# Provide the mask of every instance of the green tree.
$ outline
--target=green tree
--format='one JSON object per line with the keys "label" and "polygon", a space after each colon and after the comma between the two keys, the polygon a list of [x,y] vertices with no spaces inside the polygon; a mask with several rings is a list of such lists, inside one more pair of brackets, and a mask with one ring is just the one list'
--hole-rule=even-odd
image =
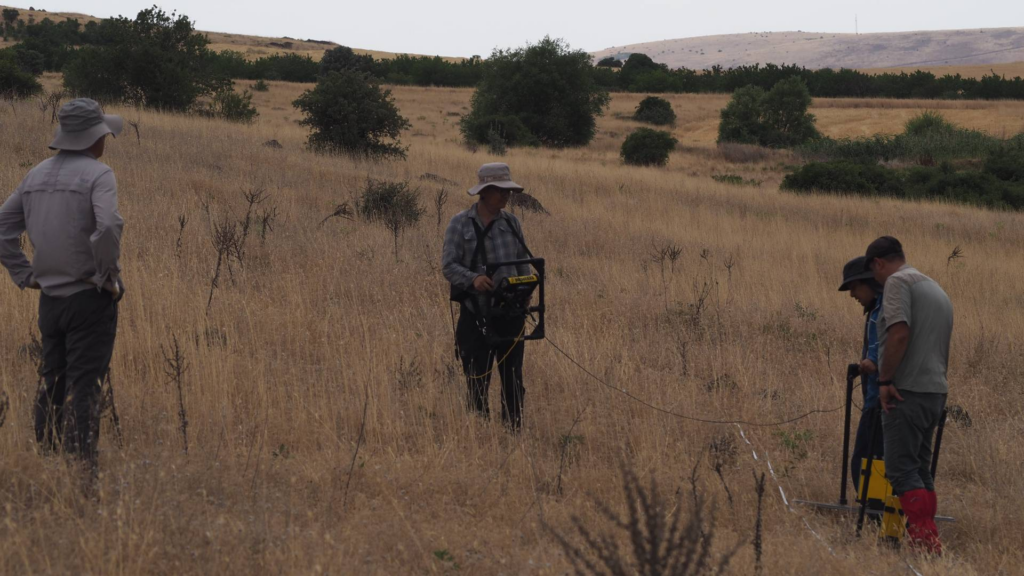
{"label": "green tree", "polygon": [[774,147],[793,147],[821,137],[816,128],[814,116],[806,112],[812,100],[804,80],[797,77],[791,77],[780,81],[767,93],[757,86],[747,86],[736,91],[727,106],[722,110],[718,141],[743,143]]}
{"label": "green tree", "polygon": [[650,57],[645,54],[639,53],[633,53],[628,57],[619,73],[619,86],[623,89],[634,91],[634,88],[631,87],[639,77],[653,73],[660,73],[660,75],[667,75],[668,71],[667,66],[654,62]]}
{"label": "green tree", "polygon": [[107,101],[129,101],[153,107],[179,111],[191,110],[199,98],[219,92],[230,85],[230,80],[216,73],[213,66],[213,53],[207,48],[209,41],[205,35],[196,32],[193,23],[185,16],[168,15],[157,7],[140,11],[134,21],[121,17],[103,21],[95,31],[101,43],[80,48],[66,66],[64,72],[64,85],[74,93]]}
{"label": "green tree", "polygon": [[385,74],[383,68],[376,62],[372,56],[364,54],[357,54],[350,48],[346,46],[339,46],[325,52],[321,59],[319,73],[322,77],[332,72],[340,72],[346,70],[352,70],[369,74],[381,79]]}
{"label": "green tree", "polygon": [[612,56],[609,56],[602,59],[598,62],[596,66],[600,67],[617,68],[622,68],[623,62],[617,59]]}
{"label": "green tree", "polygon": [[768,138],[765,145],[776,147],[791,147],[821,137],[816,128],[814,116],[807,111],[812,101],[806,82],[794,76],[780,81],[767,93],[762,101],[762,118],[768,129]]}
{"label": "green tree", "polygon": [[7,41],[9,36],[14,36],[18,33],[15,27],[15,22],[17,21],[20,14],[18,10],[10,8],[4,8],[2,11],[2,19],[4,24],[3,29],[3,40]]}
{"label": "green tree", "polygon": [[670,152],[674,150],[678,140],[668,132],[646,128],[638,128],[626,138],[620,150],[620,154],[626,164],[644,166],[663,166],[667,163]]}
{"label": "green tree", "polygon": [[405,158],[406,150],[398,142],[402,131],[410,126],[408,120],[400,115],[389,90],[382,90],[377,79],[366,74],[352,70],[344,70],[339,72],[330,72],[319,80],[314,88],[303,93],[293,104],[304,113],[305,117],[300,123],[312,129],[307,141],[310,148],[318,152],[335,153],[339,152],[376,158]]}
{"label": "green tree", "polygon": [[751,85],[736,90],[727,106],[720,113],[721,118],[719,129],[718,142],[733,142],[749,144],[760,144],[765,127],[761,120],[761,104],[764,98],[765,91],[759,87]]}
{"label": "green tree", "polygon": [[596,134],[596,116],[600,115],[609,102],[609,94],[596,83],[590,55],[581,50],[573,50],[563,41],[546,38],[538,43],[514,49],[495,50],[486,64],[484,74],[472,99],[472,110],[461,122],[462,133],[467,140],[485,144],[478,135],[488,133],[479,129],[481,124],[488,124],[496,117],[515,116],[538,141],[546,146],[561,147],[587,145]]}

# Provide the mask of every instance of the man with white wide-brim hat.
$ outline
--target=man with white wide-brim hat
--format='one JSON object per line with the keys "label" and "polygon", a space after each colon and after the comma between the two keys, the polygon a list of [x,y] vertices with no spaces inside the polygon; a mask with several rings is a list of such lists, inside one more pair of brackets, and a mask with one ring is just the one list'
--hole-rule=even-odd
{"label": "man with white wide-brim hat", "polygon": [[[121,117],[104,114],[98,102],[80,97],[67,103],[59,110],[59,126],[49,148],[60,151],[31,170],[0,209],[0,260],[18,287],[40,290],[39,323],[43,347],[44,384],[35,403],[36,439],[47,449],[61,449],[82,458],[93,472],[97,469],[100,389],[110,363],[116,331],[118,303],[123,294],[119,260],[123,220],[118,211],[116,181],[112,169],[97,160],[104,153],[106,135],[118,135],[124,126]],[[33,259],[30,263],[20,246],[20,236],[26,231],[33,248]]]}
{"label": "man with white wide-brim hat", "polygon": [[493,347],[483,331],[473,297],[492,292],[502,279],[512,276],[530,274],[528,265],[498,268],[490,278],[486,273],[487,262],[503,262],[530,258],[520,223],[514,215],[504,210],[512,193],[523,192],[523,187],[512,180],[509,165],[502,163],[491,163],[482,165],[478,172],[478,184],[469,190],[468,194],[479,198],[474,205],[453,217],[446,231],[442,257],[442,271],[452,288],[452,300],[460,303],[460,314],[456,332],[456,350],[467,378],[469,408],[486,418],[489,414],[488,391],[492,366],[497,359],[497,370],[502,380],[502,419],[510,429],[517,430],[521,427],[524,393],[522,369],[525,349],[522,336],[526,319],[507,318],[489,328],[502,338],[515,339],[511,346],[506,342]]}

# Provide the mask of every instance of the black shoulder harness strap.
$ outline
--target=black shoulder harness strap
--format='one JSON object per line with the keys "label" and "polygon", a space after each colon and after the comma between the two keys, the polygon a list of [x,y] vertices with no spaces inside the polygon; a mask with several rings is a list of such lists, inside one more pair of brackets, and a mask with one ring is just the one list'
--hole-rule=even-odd
{"label": "black shoulder harness strap", "polygon": [[532,253],[526,244],[524,239],[516,227],[511,220],[507,216],[503,216],[513,234],[526,253],[529,258],[534,258]]}
{"label": "black shoulder harness strap", "polygon": [[[492,220],[487,226],[482,228],[476,220],[471,218],[470,220],[475,230],[477,242],[473,256],[471,260],[470,269],[476,270],[478,264],[487,265],[487,260],[485,240],[498,219]],[[523,237],[511,220],[505,214],[500,217],[505,221],[515,238],[525,251],[529,258],[533,258],[532,253],[527,246]]]}

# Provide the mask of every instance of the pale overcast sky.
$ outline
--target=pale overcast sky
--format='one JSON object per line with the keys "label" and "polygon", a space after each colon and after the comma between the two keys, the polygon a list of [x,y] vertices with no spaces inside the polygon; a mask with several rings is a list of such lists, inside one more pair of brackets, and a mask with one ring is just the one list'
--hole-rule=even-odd
{"label": "pale overcast sky", "polygon": [[[563,38],[573,47],[593,51],[613,46],[675,38],[756,31],[853,32],[856,14],[861,33],[898,31],[1006,27],[1024,27],[1024,0],[772,0],[653,1],[649,0],[566,2],[555,0],[521,0],[502,3],[467,0],[434,1],[410,0],[313,1],[309,0],[227,2],[212,0],[175,0],[157,4],[169,12],[175,10],[189,16],[201,30],[334,41],[357,48],[447,56],[488,55],[493,48],[517,46],[549,36]],[[154,0],[34,0],[34,7],[55,11],[71,11],[105,17],[120,15],[134,17],[138,11],[152,5]],[[4,4],[22,3],[26,0],[7,0]]]}

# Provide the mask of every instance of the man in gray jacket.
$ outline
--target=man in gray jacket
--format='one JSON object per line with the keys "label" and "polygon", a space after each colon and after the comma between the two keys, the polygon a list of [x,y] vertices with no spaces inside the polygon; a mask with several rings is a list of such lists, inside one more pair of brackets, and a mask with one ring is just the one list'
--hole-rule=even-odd
{"label": "man in gray jacket", "polygon": [[866,261],[876,280],[885,287],[882,308],[878,321],[880,360],[878,385],[882,415],[886,475],[890,481],[907,518],[907,532],[912,546],[941,555],[941,545],[934,519],[937,509],[937,499],[931,470],[932,438],[945,406],[948,391],[947,370],[953,322],[953,308],[949,297],[936,282],[907,264],[901,243],[895,237],[883,236],[871,243],[866,252]]}
{"label": "man in gray jacket", "polygon": [[[0,260],[19,289],[40,289],[39,325],[42,338],[44,386],[40,389],[35,408],[36,439],[47,449],[60,449],[80,457],[95,472],[97,466],[101,383],[108,370],[115,339],[118,303],[123,293],[119,262],[123,220],[118,211],[116,183],[112,169],[97,160],[103,153],[107,134],[118,135],[124,126],[121,117],[103,114],[100,105],[91,99],[76,99],[64,105],[59,114],[60,125],[50,147],[60,152],[33,168],[0,209]],[[25,231],[35,253],[31,263],[22,250],[20,238]]]}

